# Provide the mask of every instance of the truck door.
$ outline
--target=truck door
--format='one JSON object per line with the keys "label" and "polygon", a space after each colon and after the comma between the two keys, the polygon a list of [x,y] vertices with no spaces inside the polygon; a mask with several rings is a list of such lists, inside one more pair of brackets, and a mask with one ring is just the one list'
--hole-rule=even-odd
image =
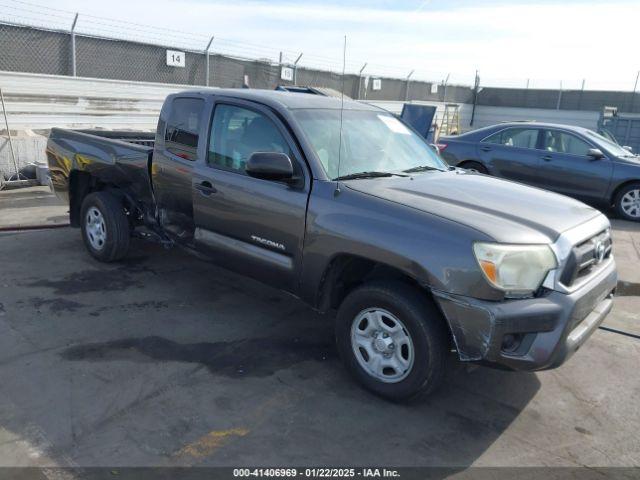
{"label": "truck door", "polygon": [[[273,286],[291,291],[295,291],[302,258],[306,211],[310,180],[301,155],[287,129],[271,110],[251,102],[224,99],[215,103],[205,161],[197,164],[193,172],[192,189],[195,228],[195,240],[197,247],[214,256],[217,262],[238,272],[266,282]],[[297,185],[249,177],[245,171],[246,162],[253,152],[278,152],[287,154],[293,162],[295,174],[300,179]]]}
{"label": "truck door", "polygon": [[200,126],[204,116],[205,100],[194,96],[169,96],[163,107],[157,131],[151,172],[155,197],[159,212],[160,221],[165,232],[182,243],[187,243],[191,240],[194,230],[192,196],[192,171],[198,156],[198,147]]}

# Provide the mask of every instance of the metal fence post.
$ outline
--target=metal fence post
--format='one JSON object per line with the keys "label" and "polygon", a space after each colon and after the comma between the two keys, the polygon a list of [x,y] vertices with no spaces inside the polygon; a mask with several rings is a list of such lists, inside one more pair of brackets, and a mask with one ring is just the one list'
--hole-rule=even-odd
{"label": "metal fence post", "polygon": [[414,70],[413,70],[407,75],[406,80],[405,101],[408,101],[409,95],[409,91],[410,79],[414,72]]}
{"label": "metal fence post", "polygon": [[303,53],[300,53],[300,54],[297,58],[294,63],[293,82],[294,85],[297,85],[297,77],[298,63],[303,55]]}
{"label": "metal fence post", "polygon": [[210,73],[210,60],[209,51],[214,38],[212,35],[207,45],[205,50],[206,62],[206,71],[205,84],[208,88],[210,85],[209,77]]}
{"label": "metal fence post", "polygon": [[562,81],[560,81],[560,88],[558,94],[556,109],[556,110],[560,110],[561,103],[562,99],[563,88],[562,85]]}
{"label": "metal fence post", "polygon": [[442,101],[446,103],[446,99],[447,87],[450,76],[450,72],[449,74],[447,74],[445,81],[444,79],[443,88],[443,99]]}
{"label": "metal fence post", "polygon": [[2,106],[4,117],[5,124],[7,133],[11,156],[13,161],[14,167],[16,174],[16,180],[20,181],[20,175],[18,166],[13,145],[12,138],[7,117],[7,114],[2,90],[0,87],[0,98]]}
{"label": "metal fence post", "polygon": [[[636,93],[639,79],[640,79],[640,71],[638,71],[636,77],[633,90],[631,94],[631,99],[629,111],[631,113],[633,113],[633,111],[635,100]],[[630,126],[631,122],[629,122]]]}
{"label": "metal fence post", "polygon": [[586,80],[587,79],[583,79],[582,81],[580,93],[578,101],[578,110],[580,110],[582,106],[583,97],[585,88]]}
{"label": "metal fence post", "polygon": [[359,100],[361,97],[362,78],[362,74],[367,65],[366,61],[360,70],[358,76],[358,84],[357,99]]}
{"label": "metal fence post", "polygon": [[475,118],[476,107],[477,105],[479,92],[480,78],[478,72],[478,70],[476,70],[474,83],[473,98],[473,104],[471,116],[469,125],[472,126]]}
{"label": "metal fence post", "polygon": [[76,13],[72,24],[70,33],[71,35],[71,54],[72,72],[72,76],[75,77],[77,76],[76,59],[76,48],[75,33],[75,29],[78,18],[79,13]]}

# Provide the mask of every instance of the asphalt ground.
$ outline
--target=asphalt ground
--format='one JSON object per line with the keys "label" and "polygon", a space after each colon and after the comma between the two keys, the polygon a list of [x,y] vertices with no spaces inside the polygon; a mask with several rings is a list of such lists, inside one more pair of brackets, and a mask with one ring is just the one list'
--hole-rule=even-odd
{"label": "asphalt ground", "polygon": [[[363,391],[349,378],[336,356],[331,316],[321,316],[291,296],[221,269],[185,253],[134,240],[129,258],[119,264],[101,265],[85,252],[78,229],[65,228],[0,232],[0,466],[165,466],[328,465],[447,466],[463,469],[469,466],[640,466],[640,268],[640,224],[614,221],[614,249],[620,273],[619,296],[604,326],[560,369],[536,373],[515,373],[468,366],[452,359],[446,384],[423,403],[404,405],[392,404]],[[0,200],[0,217],[5,207]]]}

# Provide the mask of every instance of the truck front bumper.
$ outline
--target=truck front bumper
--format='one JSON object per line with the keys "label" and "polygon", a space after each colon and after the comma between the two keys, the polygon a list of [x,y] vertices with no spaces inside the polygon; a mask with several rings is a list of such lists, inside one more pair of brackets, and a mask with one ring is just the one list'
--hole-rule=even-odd
{"label": "truck front bumper", "polygon": [[542,297],[493,302],[433,291],[435,297],[449,324],[461,360],[478,362],[512,370],[542,370],[559,366],[575,352],[600,325],[612,307],[617,278],[615,263],[612,259],[607,266],[588,282],[575,291],[566,294],[556,291],[548,291]]}

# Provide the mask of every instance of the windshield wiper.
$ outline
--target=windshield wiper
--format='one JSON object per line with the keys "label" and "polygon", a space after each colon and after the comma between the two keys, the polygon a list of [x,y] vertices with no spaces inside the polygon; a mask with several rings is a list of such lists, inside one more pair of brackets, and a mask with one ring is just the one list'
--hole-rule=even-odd
{"label": "windshield wiper", "polygon": [[340,176],[332,180],[345,180],[360,179],[373,178],[386,177],[397,176],[404,177],[408,176],[400,173],[387,172],[375,171],[366,171]]}
{"label": "windshield wiper", "polygon": [[424,165],[420,166],[416,166],[402,171],[408,173],[414,173],[419,172],[436,170],[438,171],[442,171],[442,169],[436,167]]}

